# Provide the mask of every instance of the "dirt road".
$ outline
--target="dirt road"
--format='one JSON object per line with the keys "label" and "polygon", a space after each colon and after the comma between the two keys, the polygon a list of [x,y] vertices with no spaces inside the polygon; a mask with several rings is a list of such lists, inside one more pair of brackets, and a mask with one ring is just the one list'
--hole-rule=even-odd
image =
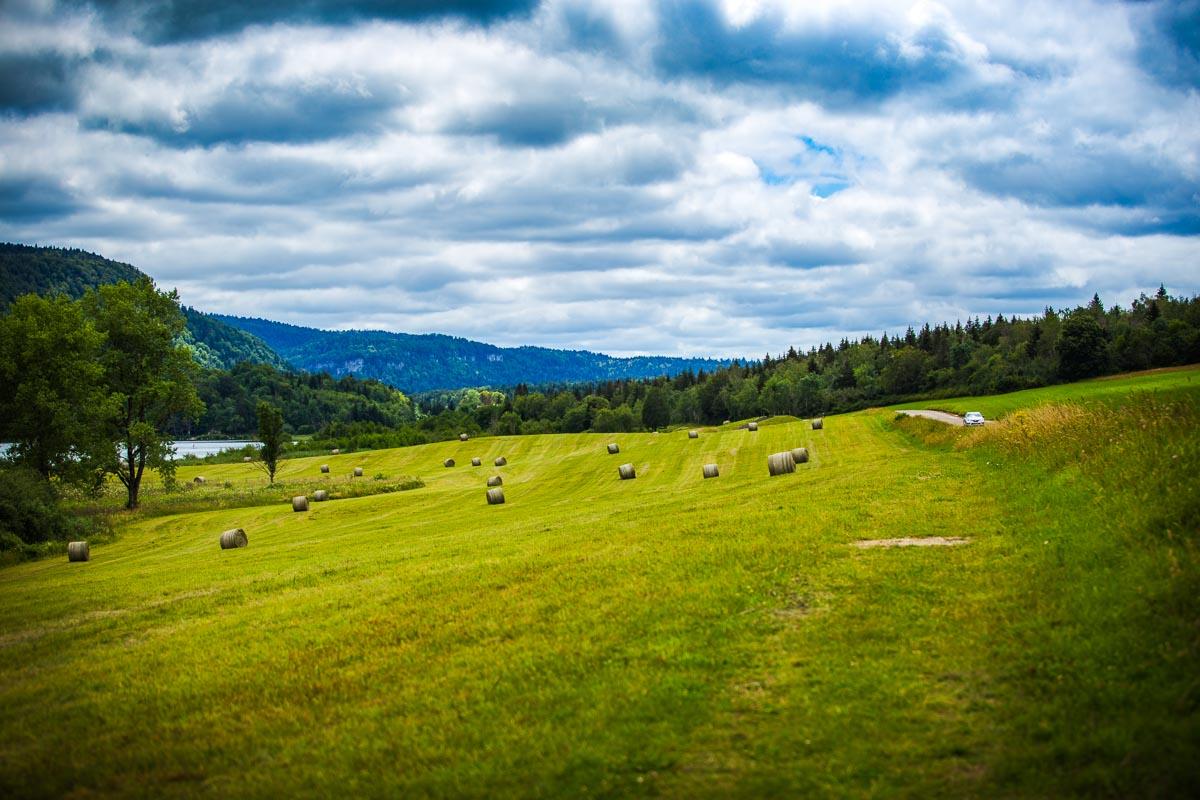
{"label": "dirt road", "polygon": [[923,417],[948,424],[961,426],[965,424],[962,418],[956,415],[944,412],[932,410],[903,410],[899,412],[906,415]]}

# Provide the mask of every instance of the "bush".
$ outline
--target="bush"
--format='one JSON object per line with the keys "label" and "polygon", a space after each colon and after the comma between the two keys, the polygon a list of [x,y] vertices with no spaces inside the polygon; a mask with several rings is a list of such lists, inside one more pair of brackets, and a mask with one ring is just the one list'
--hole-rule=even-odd
{"label": "bush", "polygon": [[50,541],[65,541],[82,535],[87,526],[61,508],[54,488],[32,470],[16,468],[0,469],[0,534],[8,534],[0,544],[0,549],[8,549],[14,539],[25,544],[34,544]]}

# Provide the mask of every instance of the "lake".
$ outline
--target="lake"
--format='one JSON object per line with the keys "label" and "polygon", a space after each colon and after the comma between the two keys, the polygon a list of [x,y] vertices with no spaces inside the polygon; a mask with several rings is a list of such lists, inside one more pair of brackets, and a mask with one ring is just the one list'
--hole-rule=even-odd
{"label": "lake", "polygon": [[[192,455],[200,458],[227,450],[240,449],[248,445],[261,449],[261,442],[246,440],[180,440],[172,442],[177,458]],[[12,443],[0,443],[0,456],[6,455]]]}

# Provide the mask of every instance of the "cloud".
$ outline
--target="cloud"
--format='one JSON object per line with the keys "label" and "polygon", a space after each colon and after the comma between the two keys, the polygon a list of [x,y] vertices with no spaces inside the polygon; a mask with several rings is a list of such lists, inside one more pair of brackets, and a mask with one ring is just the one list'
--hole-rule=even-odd
{"label": "cloud", "polygon": [[[532,344],[610,352],[753,356],[946,319],[1031,312],[1100,295],[1112,303],[1165,283],[1172,292],[1199,292],[1200,99],[1187,83],[1189,5],[1064,2],[1029,16],[1007,3],[833,3],[547,0],[540,4],[455,4],[435,13],[431,4],[44,4],[6,5],[0,13],[0,158],[0,239],[84,247],[139,266],[199,308],[328,327],[440,332],[508,345]],[[1148,45],[1175,61],[1147,61]]]}
{"label": "cloud", "polygon": [[452,17],[483,24],[532,11],[536,3],[526,0],[310,0],[298,3],[287,0],[259,0],[255,2],[242,2],[198,0],[165,0],[151,4],[130,0],[88,0],[74,5],[98,10],[114,25],[131,31],[148,41],[162,43],[196,40],[238,33],[250,26],[280,23],[328,25],[345,25],[372,19],[411,21]]}

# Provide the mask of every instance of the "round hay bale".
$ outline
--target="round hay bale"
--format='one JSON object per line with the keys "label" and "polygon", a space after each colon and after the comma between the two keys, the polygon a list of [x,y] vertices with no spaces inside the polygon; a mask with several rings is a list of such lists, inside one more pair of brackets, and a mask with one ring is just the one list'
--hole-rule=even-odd
{"label": "round hay bale", "polygon": [[789,450],[784,452],[772,454],[768,457],[768,467],[770,476],[776,476],[795,472],[795,463]]}
{"label": "round hay bale", "polygon": [[340,449],[338,448],[333,448],[335,449],[331,449],[330,454],[333,455],[339,455],[340,453]]}
{"label": "round hay bale", "polygon": [[87,541],[76,541],[68,543],[68,554],[69,562],[85,562],[90,560],[90,549]]}
{"label": "round hay bale", "polygon": [[323,489],[315,491],[313,497],[314,501],[319,502],[323,502],[327,501],[329,496],[327,491]]}
{"label": "round hay bale", "polygon": [[292,506],[294,512],[304,512],[308,511],[309,506],[307,497],[302,495],[300,496],[296,496],[292,498]]}
{"label": "round hay bale", "polygon": [[489,488],[487,491],[487,501],[488,505],[505,504],[505,499],[502,488]]}
{"label": "round hay bale", "polygon": [[758,429],[758,422],[750,422],[747,426],[748,431],[756,432]]}
{"label": "round hay bale", "polygon": [[619,475],[621,480],[626,480],[635,479],[636,475],[634,467],[632,463],[627,463],[619,466]]}
{"label": "round hay bale", "polygon": [[688,439],[698,439],[699,435],[698,431],[694,430],[690,430],[688,433]]}
{"label": "round hay bale", "polygon": [[468,434],[464,432],[459,435],[459,440],[462,442],[466,442],[469,438]]}
{"label": "round hay bale", "polygon": [[795,464],[808,463],[809,457],[807,449],[803,447],[799,447],[793,449],[790,451]]}
{"label": "round hay bale", "polygon": [[812,420],[812,430],[819,430],[823,429],[823,418],[816,418]]}
{"label": "round hay bale", "polygon": [[494,464],[496,466],[504,466],[508,463],[505,457],[502,456],[495,459]]}
{"label": "round hay bale", "polygon": [[482,462],[480,458],[476,457],[471,459],[471,464],[473,467],[477,467],[481,466]]}
{"label": "round hay bale", "polygon": [[719,470],[717,464],[707,464],[703,466],[703,476],[705,479],[719,477]]}
{"label": "round hay bale", "polygon": [[244,457],[243,458],[243,462],[246,463],[250,462],[254,459],[250,456],[246,456]]}
{"label": "round hay bale", "polygon": [[362,477],[364,473],[363,472],[363,468],[359,467],[355,467],[353,471],[353,477]]}
{"label": "round hay bale", "polygon": [[493,476],[488,478],[487,482],[487,486],[490,487],[501,486],[503,483],[501,476]]}
{"label": "round hay bale", "polygon": [[221,534],[219,540],[221,549],[234,549],[248,546],[248,539],[243,529],[239,528],[235,528],[226,531]]}
{"label": "round hay bale", "polygon": [[328,464],[322,464],[320,467],[320,472],[325,474],[329,473],[330,469]]}
{"label": "round hay bale", "polygon": [[455,466],[455,460],[452,458],[448,458],[444,460],[443,465],[446,468],[450,468]]}
{"label": "round hay bale", "polygon": [[193,484],[198,485],[202,485],[206,483],[206,479],[202,476],[197,476],[193,478]]}
{"label": "round hay bale", "polygon": [[608,454],[618,454],[620,451],[619,446],[615,443],[611,443],[607,445],[607,450]]}

